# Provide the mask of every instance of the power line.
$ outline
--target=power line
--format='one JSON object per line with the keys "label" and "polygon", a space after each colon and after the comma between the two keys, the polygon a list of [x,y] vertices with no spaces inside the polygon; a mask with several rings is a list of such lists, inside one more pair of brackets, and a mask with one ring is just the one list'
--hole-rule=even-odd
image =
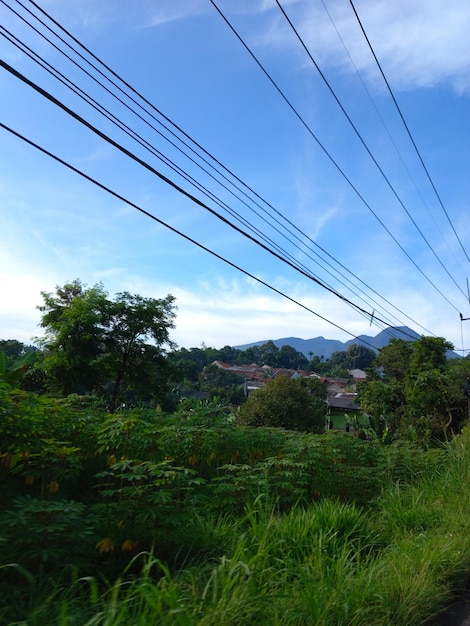
{"label": "power line", "polygon": [[[151,213],[95,179],[46,149],[37,144],[1,122],[0,127],[64,166],[113,196],[171,231],[181,237],[250,278],[297,305],[326,322],[344,332],[355,339],[358,337],[334,322],[328,319],[266,282],[200,243],[157,217]],[[361,341],[375,350],[375,346],[366,341],[361,338]],[[195,199],[188,196],[191,200],[195,201]]]}
{"label": "power line", "polygon": [[[190,183],[196,186],[198,189],[203,191],[203,193],[209,197],[214,198],[214,195],[206,189],[191,177],[186,176],[183,172],[179,166],[175,166],[174,164],[170,162],[170,165],[167,159],[161,153],[157,151],[158,152],[157,156],[166,164],[170,166],[174,171],[176,171],[188,181],[188,179]],[[85,70],[78,64],[68,55],[64,53],[61,49],[56,46],[46,37],[36,29],[24,18],[17,13],[18,12],[13,11],[14,13],[29,25],[39,34],[43,37],[60,52],[66,56],[66,58],[73,62],[73,63],[83,71],[90,77],[94,80],[96,81],[96,78],[91,75]],[[117,97],[117,99],[129,109],[129,108],[121,99],[116,96],[105,87],[104,86],[101,82],[97,81],[99,85],[106,89],[106,91],[115,97]],[[288,254],[281,248],[271,240],[269,240],[277,249],[281,251],[285,254]],[[115,116],[113,116],[114,120],[112,120],[114,124],[115,123],[119,123],[119,125],[121,128],[122,130],[122,123],[115,118]],[[147,145],[143,147],[146,147],[146,149],[150,149],[151,150],[153,154],[155,154],[154,150],[152,150],[149,144],[144,140],[143,140]],[[224,210],[228,210],[233,216],[234,213],[230,209],[224,202],[223,204],[225,205]],[[264,241],[267,241],[267,239],[258,229],[258,233]],[[76,51],[68,44],[61,38],[59,37],[60,40],[64,43],[76,53]],[[342,284],[352,291],[356,296],[357,294],[351,288],[343,283],[340,284]],[[248,225],[248,226],[253,232],[253,228],[245,221],[247,220],[242,219],[243,222]],[[51,32],[53,32],[51,29],[40,20],[39,20],[41,24],[45,25]],[[130,109],[133,112],[141,119],[144,119],[132,109]],[[402,312],[400,313],[404,314],[409,319],[415,323],[414,320]],[[220,205],[218,206],[222,206],[221,202],[216,198],[216,200],[215,201]],[[89,61],[85,59],[82,55],[78,55],[83,59],[89,64]],[[109,80],[102,72],[98,70],[102,76],[103,76],[108,80]],[[39,19],[35,16],[28,10],[29,13],[35,17],[35,19]],[[431,331],[429,331],[423,327],[421,327],[429,333]],[[18,4],[20,4],[22,7],[23,5],[17,0]],[[281,234],[279,230],[277,229],[275,229],[277,232]],[[365,285],[370,289],[362,280],[361,282]],[[400,311],[397,307],[393,307],[397,310]],[[110,82],[114,85],[116,84],[112,81]],[[143,141],[139,141],[140,144],[143,145],[142,142]],[[100,105],[99,105],[102,110],[104,108]],[[92,65],[93,68],[96,69],[95,66]],[[153,129],[156,130],[155,127],[152,126]],[[259,217],[259,215],[255,210],[255,212]],[[287,238],[292,244],[293,242]],[[364,299],[359,296],[362,301]],[[134,134],[135,135],[134,131],[130,131]],[[306,236],[305,233],[301,233],[305,236]],[[296,265],[299,266],[299,265],[296,261]],[[326,270],[326,271],[331,275],[331,273]],[[383,297],[379,295],[381,294],[376,294],[380,296],[381,298]],[[283,217],[285,216],[281,216],[284,218],[282,219],[287,219]],[[127,130],[129,127],[126,126]],[[55,32],[54,34],[57,36],[57,35]],[[288,257],[289,255],[292,260],[292,258],[289,254]],[[330,256],[332,255],[328,255],[332,258],[334,258]],[[306,267],[304,266],[300,265],[302,266],[300,267]],[[384,299],[387,303],[388,301]],[[3,0],[2,1],[3,3],[4,4],[5,4],[3,1]],[[70,82],[72,81],[68,81],[68,78],[67,81]],[[128,132],[125,130],[124,128],[125,132]],[[43,13],[45,12],[43,11],[42,11]],[[63,27],[62,30],[64,30]],[[87,98],[89,98],[88,95]],[[105,111],[107,110],[105,109],[104,109]],[[239,219],[238,216],[237,219]],[[335,271],[337,271],[336,268]],[[355,275],[353,274],[352,274],[353,276]],[[335,261],[337,262],[336,259]],[[395,305],[390,305],[393,306]],[[389,322],[384,322],[387,323]],[[6,6],[8,6],[7,4]],[[50,19],[52,19],[51,17]],[[36,54],[35,52],[34,54]],[[77,54],[79,54],[78,52]],[[38,56],[37,54],[36,56]],[[73,82],[72,84],[74,84]],[[157,132],[159,132],[158,130]],[[141,137],[140,139],[142,139]],[[172,145],[174,145],[173,143]],[[205,169],[204,171],[206,171]],[[236,195],[235,197],[237,197]],[[238,199],[240,199],[239,197]],[[263,217],[262,219],[264,219]],[[309,258],[311,258],[310,256]],[[324,267],[323,269],[325,269]],[[359,278],[358,280],[360,280]],[[364,293],[363,291],[362,293]],[[376,291],[375,293],[377,293]],[[396,317],[395,319],[397,319]],[[418,325],[420,325],[419,323]],[[121,91],[122,93],[122,90]],[[83,94],[83,91],[82,92]],[[109,120],[109,117],[108,118]],[[331,265],[330,266],[331,268]],[[368,317],[368,314],[367,315]]]}
{"label": "power line", "polygon": [[[122,122],[107,109],[92,98],[74,83],[27,46],[21,42],[0,24],[0,29],[6,33],[0,33],[38,64],[98,111],[141,145],[196,188],[244,225],[252,232],[262,239],[265,243],[273,245],[278,252],[291,260],[294,265],[320,281],[321,279],[310,271],[305,265],[299,262],[289,253],[261,231],[246,220],[230,207],[169,159],[156,149],[138,134]],[[338,281],[366,304],[366,300],[357,294],[352,288],[341,281]],[[385,324],[391,325],[391,321],[386,319]],[[329,284],[325,283],[327,287],[333,289]],[[370,315],[362,313],[368,319]],[[287,241],[293,242],[287,237]],[[278,233],[283,234],[275,228]],[[331,272],[326,271],[332,276]]]}
{"label": "power line", "polygon": [[357,21],[385,83],[396,108],[402,121],[406,131],[427,177],[442,209],[466,258],[470,264],[470,259],[458,235],[440,196],[422,157],[420,152],[408,126],[399,105],[388,81],[365,30],[354,5],[353,0],[349,0]]}
{"label": "power line", "polygon": [[[106,109],[82,90],[74,83],[68,79],[49,64],[36,53],[26,46],[23,42],[19,42],[18,38],[13,35],[3,27],[0,27],[17,41],[13,42],[17,47],[21,45],[30,51],[25,53],[32,58],[30,52],[35,56],[34,60],[38,63],[45,69],[50,72],[52,71],[54,76],[60,80],[64,85],[64,78],[67,82],[67,86],[73,90],[78,95],[87,101],[87,103],[97,110],[97,105],[99,108],[101,113],[105,115],[111,121],[116,124],[129,135],[129,131],[137,141],[161,160],[172,169],[193,185],[199,190],[203,192],[206,196],[215,199],[216,203],[227,211],[239,221],[244,223],[251,231],[256,230],[258,235],[264,240],[268,240],[264,234],[258,229],[254,229],[244,218],[240,218],[240,216],[229,207],[200,184],[192,177],[188,175],[180,168],[167,158],[159,151],[155,151],[149,143],[125,125]],[[127,105],[122,99],[117,96],[98,80],[67,54],[57,46],[47,37],[37,29],[26,19],[10,7],[2,0],[0,1],[16,15],[42,37],[51,45],[62,54],[77,67],[114,97],[129,110],[135,114],[140,119],[147,124],[161,136],[165,139],[170,142],[170,144],[181,152],[196,165],[217,182],[222,185],[223,188],[229,192],[252,211],[266,223],[276,230],[280,235],[284,237],[294,245],[297,245],[284,235],[275,227],[271,224],[255,210],[251,207],[248,204],[225,185],[219,181],[203,167],[186,154],[173,142],[166,137],[132,108]],[[51,32],[57,36],[47,25],[19,2],[19,0],[15,0],[24,8],[44,26]],[[60,37],[58,37],[61,41],[71,49],[90,65],[90,63],[86,59],[75,50]],[[109,80],[101,71],[91,64],[91,66],[105,78]],[[271,240],[269,241],[281,251],[287,254],[286,252]],[[235,185],[235,187],[245,195],[248,199],[250,197]],[[267,213],[256,201],[255,204],[266,213]],[[340,281],[341,284],[351,290],[351,288]],[[298,241],[302,241],[295,235],[294,235]],[[51,69],[44,68],[45,64]],[[63,78],[58,78],[56,74],[58,74]],[[308,236],[304,233],[300,233],[306,237]],[[279,221],[275,219],[278,224],[281,225]],[[116,84],[112,81],[109,81],[114,85]],[[220,173],[216,169],[215,171],[220,175]],[[331,275],[332,275],[327,269],[326,271]],[[313,260],[309,255],[306,255]],[[77,90],[81,93],[79,95]],[[337,273],[341,274],[335,269]],[[319,261],[313,261],[317,263]],[[357,294],[353,290],[353,293]],[[224,176],[227,181],[228,179]],[[231,184],[234,184],[230,181]]]}
{"label": "power line", "polygon": [[321,0],[322,5],[341,43],[358,78],[388,137],[398,157],[401,164],[413,185],[415,190],[438,232],[441,237],[445,242],[449,251],[453,257],[456,263],[464,274],[463,269],[453,250],[449,244],[446,237],[442,231],[420,190],[416,181],[405,161],[396,142],[395,141],[382,115],[355,62],[326,4],[325,0]]}
{"label": "power line", "polygon": [[271,243],[282,253],[289,254],[257,228],[252,225],[244,218],[175,163],[158,150],[140,135],[119,119],[105,107],[90,96],[74,83],[27,46],[1,25],[0,30],[5,31],[0,33],[4,37],[48,72],[116,126],[184,179],[226,211],[241,223],[267,243]]}
{"label": "power line", "polygon": [[418,271],[441,297],[456,311],[459,312],[457,308],[434,283],[419,266],[399,242],[372,208],[336,161],[323,145],[307,123],[296,109],[256,56],[213,0],[209,0],[225,22],[265,75],[288,106],[320,148],[358,197],[372,214]]}
{"label": "power line", "polygon": [[181,187],[173,181],[104,133],[56,98],[51,94],[4,61],[0,59],[0,66],[40,94],[90,130],[98,136],[159,178],[164,182],[199,206],[205,209],[224,223],[266,251],[320,286],[327,291],[369,318],[376,320],[388,326],[387,322],[370,313],[341,294],[311,275],[302,270],[255,238],[242,230],[199,199]]}
{"label": "power line", "polygon": [[[215,196],[201,185],[191,177],[186,176],[183,170],[174,164],[173,164],[165,157],[161,153],[157,153],[156,156],[161,159],[164,163],[170,167],[180,175],[184,177],[183,178],[192,184],[196,186],[197,189],[201,191],[206,195],[212,199],[214,199],[215,202],[224,208],[224,210],[229,210],[229,213],[230,211],[233,216],[234,214],[230,209],[225,203],[222,203],[226,206],[222,206],[221,201]],[[271,240],[266,238],[257,228],[257,233],[264,241],[268,241],[268,240],[280,251],[285,254],[287,254],[292,260],[292,256],[287,253],[286,251],[281,248]],[[308,271],[308,277],[312,279],[312,275],[308,269],[303,265],[296,262],[294,262],[296,270],[299,266],[305,268],[306,272],[301,272],[307,276],[306,271],[307,273]],[[147,141],[140,138],[142,140],[138,142],[143,146],[142,141],[146,144],[145,148],[151,150],[154,155],[155,155],[155,152],[153,151],[153,147],[150,146]],[[415,323],[416,323],[414,320],[405,314],[399,309],[393,305],[390,306],[392,306],[397,310],[399,311],[409,319]],[[252,231],[253,233],[253,229],[251,226],[247,221],[242,218],[242,220]],[[81,70],[86,72],[85,73],[92,78],[94,79],[92,80],[97,80],[87,72],[79,65],[78,66]],[[326,288],[330,288],[332,292],[335,292],[336,294],[335,290],[328,285],[325,285],[324,282],[322,286],[323,286]],[[115,121],[112,123],[119,123],[120,125],[123,123],[118,120],[113,116]],[[46,13],[45,12],[33,2],[31,3],[36,6],[42,13]],[[72,61],[75,65],[77,65],[76,62],[67,55],[65,55],[68,59]],[[101,84],[103,83],[99,83],[99,84],[115,97],[116,97],[115,94],[113,94],[107,90],[108,89]],[[96,70],[99,71],[102,76],[104,77],[109,81],[109,78],[104,75],[100,70]],[[284,216],[282,216],[287,222],[291,224],[298,230],[297,227],[287,220],[286,219]],[[368,318],[369,318],[370,314],[366,312],[362,313]],[[24,21],[30,25],[24,18],[20,16],[15,12],[15,14],[19,16]],[[129,108],[123,101],[118,98],[118,100],[128,108]],[[78,55],[82,57],[89,65],[89,61],[85,59],[86,58],[81,55]],[[372,289],[370,287],[366,285],[367,284],[362,281],[361,281],[368,289]],[[56,49],[57,49],[64,54],[66,54],[62,51],[53,44]],[[388,322],[383,320],[382,319],[382,323],[388,325]],[[386,300],[376,292],[375,292],[381,298],[385,300],[383,301],[389,302]],[[419,324],[417,325],[419,325],[425,330],[429,333],[431,331],[427,331],[427,329],[426,329]],[[343,284],[345,283],[341,283],[349,289],[352,289],[346,285]],[[304,232],[303,234],[302,231],[298,231],[300,232],[306,237],[307,237]],[[327,255],[331,257],[332,258],[338,263],[335,258],[330,256],[332,255]],[[123,90],[118,87],[122,93],[125,93]],[[120,126],[122,131],[123,129],[125,133],[127,131]],[[17,0],[18,4],[19,4],[24,7],[21,3]],[[356,276],[353,274],[348,270],[347,270],[351,275]],[[60,40],[65,43],[63,39],[59,37]],[[49,41],[49,43],[53,43],[51,41],[46,38],[47,41]],[[110,81],[114,86],[116,84],[112,81]],[[294,243],[292,241],[287,238],[290,243]],[[321,284],[322,284],[321,280],[318,279],[320,285]],[[27,11],[32,15],[34,15],[29,10]],[[50,28],[46,26],[51,32],[53,32]],[[329,254],[321,248],[319,249],[323,250],[326,254]],[[136,112],[131,109],[136,115],[138,115]],[[242,184],[246,186],[246,184],[241,181]],[[65,44],[69,47],[71,46],[69,44]],[[130,131],[135,135],[137,135],[133,132],[135,131]],[[283,215],[280,213],[276,211],[279,215]],[[277,229],[275,229],[277,232],[281,234]],[[92,53],[88,51],[91,54],[97,59]],[[75,38],[73,38],[73,39],[79,43]],[[92,65],[93,68],[96,69],[95,66]],[[155,127],[152,126],[153,129],[156,130]],[[226,169],[228,168],[223,168],[227,171],[230,171]],[[3,4],[5,4],[6,3],[2,0]],[[44,26],[44,22],[41,21],[41,22]],[[100,108],[104,108],[100,105],[99,104]],[[144,119],[140,116],[139,115],[140,119]],[[291,263],[290,264],[293,268],[293,264]],[[45,36],[41,34],[43,33],[38,33],[42,35],[43,37]],[[101,63],[102,63],[99,59],[97,60]],[[37,19],[38,19],[35,15],[34,17]],[[36,30],[38,29],[34,29],[37,31],[35,32],[40,32]],[[57,36],[58,36],[55,32],[54,34]],[[345,269],[348,269],[343,267],[345,266],[341,266]],[[357,310],[357,308],[356,305],[352,305],[355,306]],[[64,30],[62,26],[61,28],[63,30]],[[117,75],[113,73],[116,77]],[[211,158],[214,158],[212,156],[211,154]],[[236,176],[232,174],[234,173],[230,173],[234,176]],[[318,277],[315,277],[313,274],[314,278],[316,278]],[[121,80],[123,80],[119,78],[120,77],[117,77]],[[255,193],[257,196],[256,192],[252,192]],[[263,202],[266,202],[264,199]],[[238,219],[239,219],[239,217],[235,218]],[[68,33],[68,31],[64,31],[66,32]],[[127,97],[128,97],[127,93],[126,96]],[[139,97],[143,97],[141,96],[139,95]],[[169,121],[173,124],[173,122]],[[191,139],[190,137],[191,141],[194,141]],[[134,91],[136,90],[133,91],[136,93],[138,93]],[[185,136],[189,137],[188,135]],[[208,154],[210,153],[205,152]],[[249,187],[246,188],[250,189]],[[57,21],[56,24],[58,24]],[[71,48],[72,50],[74,49],[72,48]],[[76,52],[75,49],[74,52]],[[153,107],[154,109],[156,108],[154,107]],[[335,271],[337,271],[336,268]],[[328,272],[328,273],[332,274],[329,272]],[[354,290],[353,293],[355,293]],[[360,299],[363,300],[363,298]],[[377,319],[379,319],[378,316]],[[168,119],[170,118],[165,118]],[[128,128],[130,127],[125,127]],[[137,136],[139,137],[138,134]],[[285,259],[280,259],[283,260]],[[6,6],[8,6],[7,4]],[[52,19],[51,17],[50,19]],[[80,43],[79,45],[81,45]],[[78,52],[77,54],[79,54]],[[105,67],[107,67],[106,65]],[[110,71],[112,71],[111,69]],[[105,108],[104,110],[106,110]],[[111,113],[110,115],[112,115]],[[159,132],[158,130],[157,132]],[[170,130],[169,132],[171,132]],[[184,132],[183,130],[182,132]],[[172,145],[174,145],[173,143]],[[187,145],[186,143],[185,145]],[[224,167],[223,165],[222,167]],[[205,169],[204,171],[206,171]],[[238,180],[240,180],[239,178]],[[235,197],[237,197],[236,195]],[[259,195],[258,197],[260,197]],[[240,199],[239,197],[238,199]],[[259,215],[258,213],[257,215]],[[263,217],[262,219],[264,219]],[[310,256],[309,258],[311,258]],[[324,267],[323,269],[325,269]],[[326,271],[328,271],[327,269]],[[359,278],[358,280],[360,280]],[[363,291],[362,293],[364,293]],[[355,295],[357,295],[356,293]],[[340,297],[342,297],[341,295]],[[395,319],[397,319],[396,317]],[[72,37],[71,35],[69,34]],[[225,208],[226,207],[228,208]],[[330,266],[331,268],[331,265]]]}
{"label": "power line", "polygon": [[438,262],[458,289],[465,296],[464,292],[453,277],[436,252],[401,199],[396,190],[366,143],[364,139],[349,115],[329,82],[314,58],[289,17],[282,6],[279,0],[275,1],[286,20],[314,66],[350,125],[369,156],[387,184],[387,185],[426,244]]}
{"label": "power line", "polygon": [[[230,175],[258,198],[298,232],[320,250],[358,281],[375,294],[390,306],[427,332],[430,333],[430,331],[414,320],[400,309],[394,305],[352,272],[331,255],[314,241],[268,202],[260,196],[250,187],[230,170],[226,167],[210,153],[206,150],[168,117],[164,114],[150,102],[140,93],[136,91],[133,87],[117,74],[77,39],[65,28],[32,0],[28,0],[35,7],[62,31],[68,36],[101,65],[124,85],[140,98],[155,111],[171,124],[175,128],[207,155]],[[143,110],[142,106],[126,92],[125,92],[113,81],[76,50],[34,14],[21,3],[20,0],[15,1],[31,15],[42,24],[61,41],[77,54],[102,76],[122,93]],[[212,168],[215,167],[198,154],[189,146],[159,120],[150,114],[153,119],[154,119],[173,136],[183,143],[183,144]],[[215,169],[215,171],[231,184],[235,186],[245,197],[249,198],[246,193],[231,181],[222,173]],[[178,147],[150,124],[148,125],[157,132],[172,145],[181,151]],[[121,99],[111,92],[98,81],[99,84],[115,97],[129,109],[128,105],[124,104]],[[250,198],[253,203],[266,213],[268,212],[260,206],[257,201]],[[324,259],[321,260],[327,263],[337,273],[345,278],[341,273]],[[291,231],[285,229],[299,241],[302,241]],[[78,66],[84,71],[94,80],[97,80],[79,65]],[[239,200],[247,206],[245,202],[232,192],[231,193]],[[266,222],[253,208],[249,207],[257,215]],[[316,253],[310,248],[307,248],[320,258],[322,257]],[[331,273],[319,264],[318,261],[313,261],[318,264],[331,275]],[[182,153],[194,163],[194,161],[184,152]],[[132,109],[131,109],[140,119],[144,119]],[[358,287],[361,292],[366,295],[362,288]],[[372,299],[373,304],[378,304],[373,298]],[[275,227],[273,227],[278,233],[282,235]],[[338,281],[345,287],[344,282]],[[281,225],[279,221],[274,218],[277,223]],[[356,294],[350,287],[346,287]],[[207,169],[201,168],[207,173]],[[150,112],[146,111],[147,115]],[[292,244],[292,241],[287,238]],[[308,255],[310,259],[314,260]],[[1,1],[5,4],[4,0]],[[222,184],[225,189],[227,188]],[[72,60],[73,63],[77,64]],[[199,167],[201,166],[196,163]]]}

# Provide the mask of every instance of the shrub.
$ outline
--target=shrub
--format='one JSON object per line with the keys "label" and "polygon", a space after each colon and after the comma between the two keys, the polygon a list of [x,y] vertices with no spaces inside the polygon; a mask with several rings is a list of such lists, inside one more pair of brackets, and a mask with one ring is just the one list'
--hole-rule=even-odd
{"label": "shrub", "polygon": [[277,427],[304,432],[320,433],[324,431],[326,411],[326,404],[317,391],[313,391],[301,379],[291,379],[285,375],[281,375],[269,380],[266,385],[253,392],[240,410],[240,423],[251,426],[266,426]]}

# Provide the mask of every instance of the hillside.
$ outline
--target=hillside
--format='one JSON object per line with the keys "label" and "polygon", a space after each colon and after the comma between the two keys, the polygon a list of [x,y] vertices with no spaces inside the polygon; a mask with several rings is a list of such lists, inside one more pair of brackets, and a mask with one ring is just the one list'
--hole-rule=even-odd
{"label": "hillside", "polygon": [[[377,350],[388,344],[392,337],[412,341],[419,339],[420,335],[414,331],[407,327],[391,327],[373,336],[362,335],[345,342],[332,339],[327,339],[321,336],[316,338],[306,339],[294,337],[289,337],[272,340],[275,345],[280,348],[284,345],[289,345],[309,358],[311,353],[317,356],[322,356],[326,359],[330,358],[334,352],[347,350],[348,346],[352,344],[361,344],[369,348],[373,348]],[[270,339],[266,339],[242,345],[234,346],[238,349],[243,350],[253,346],[265,344]]]}

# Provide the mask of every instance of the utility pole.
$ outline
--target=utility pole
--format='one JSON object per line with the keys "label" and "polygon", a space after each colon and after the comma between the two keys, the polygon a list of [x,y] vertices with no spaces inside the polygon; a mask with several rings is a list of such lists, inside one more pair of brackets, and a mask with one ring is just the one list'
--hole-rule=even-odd
{"label": "utility pole", "polygon": [[[464,394],[467,398],[467,408],[468,422],[470,426],[470,376],[467,375],[466,382],[464,386]],[[470,317],[464,318],[462,314],[463,313],[459,313],[461,322],[470,320]],[[470,293],[469,284],[467,278],[467,289],[469,300],[470,305]]]}

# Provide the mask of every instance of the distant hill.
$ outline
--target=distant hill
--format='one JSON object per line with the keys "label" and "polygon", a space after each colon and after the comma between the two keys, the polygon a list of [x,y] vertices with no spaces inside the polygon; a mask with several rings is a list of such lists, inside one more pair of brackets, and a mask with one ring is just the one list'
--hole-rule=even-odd
{"label": "distant hill", "polygon": [[[294,337],[290,337],[272,340],[275,345],[280,348],[284,345],[289,345],[309,358],[311,353],[317,356],[322,356],[326,359],[330,358],[334,352],[347,350],[348,346],[352,344],[361,344],[369,348],[373,348],[377,351],[381,348],[388,344],[392,337],[409,341],[413,341],[420,338],[420,335],[407,327],[391,327],[382,331],[374,337],[363,335],[357,337],[346,342],[320,337],[309,339],[303,339]],[[263,340],[242,345],[234,346],[238,349],[243,350],[253,346],[261,346],[270,340]]]}

